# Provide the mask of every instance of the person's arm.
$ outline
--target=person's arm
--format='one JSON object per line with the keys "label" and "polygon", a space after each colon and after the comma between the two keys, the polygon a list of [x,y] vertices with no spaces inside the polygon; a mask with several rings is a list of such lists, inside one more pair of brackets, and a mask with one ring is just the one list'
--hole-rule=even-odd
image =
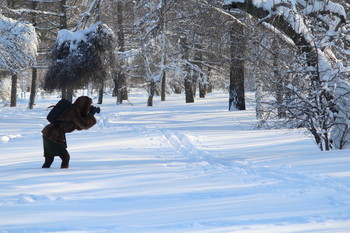
{"label": "person's arm", "polygon": [[79,114],[78,112],[77,116],[81,116],[73,119],[74,124],[76,124],[78,130],[80,130],[85,129],[85,130],[90,128],[96,124],[96,119],[93,115],[89,114],[86,115],[88,116],[82,116],[79,111]]}

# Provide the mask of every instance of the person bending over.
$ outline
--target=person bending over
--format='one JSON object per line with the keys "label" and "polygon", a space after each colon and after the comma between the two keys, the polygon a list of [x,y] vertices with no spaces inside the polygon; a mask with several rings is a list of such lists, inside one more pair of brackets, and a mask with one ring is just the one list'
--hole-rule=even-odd
{"label": "person bending over", "polygon": [[54,156],[58,156],[62,159],[61,168],[68,168],[69,164],[70,156],[67,150],[67,145],[66,138],[65,134],[72,132],[75,130],[86,130],[90,128],[96,124],[96,120],[93,114],[91,114],[90,110],[95,107],[92,106],[92,98],[85,96],[79,96],[73,104],[64,111],[62,115],[58,117],[56,125],[51,123],[44,127],[42,131],[43,140],[44,154],[45,161],[42,168],[50,168],[54,160]]}

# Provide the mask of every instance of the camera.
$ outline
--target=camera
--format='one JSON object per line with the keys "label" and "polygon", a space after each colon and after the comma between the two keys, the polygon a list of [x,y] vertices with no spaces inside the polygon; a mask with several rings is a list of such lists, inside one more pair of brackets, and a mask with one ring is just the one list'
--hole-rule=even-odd
{"label": "camera", "polygon": [[97,112],[99,114],[101,111],[100,107],[91,106],[89,110],[89,112],[91,115],[95,115]]}

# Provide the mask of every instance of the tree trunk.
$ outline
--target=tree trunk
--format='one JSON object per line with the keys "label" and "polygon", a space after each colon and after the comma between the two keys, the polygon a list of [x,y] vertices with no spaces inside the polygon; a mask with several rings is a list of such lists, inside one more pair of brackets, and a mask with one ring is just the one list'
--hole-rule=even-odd
{"label": "tree trunk", "polygon": [[280,53],[280,49],[278,40],[274,39],[272,43],[272,47],[271,47],[273,55],[273,71],[275,83],[275,95],[277,106],[277,113],[279,118],[285,117],[286,115],[286,111],[284,107],[283,108],[284,86],[283,74],[282,76],[279,65],[280,56],[279,58]]}
{"label": "tree trunk", "polygon": [[10,107],[15,107],[17,103],[17,88],[18,76],[16,74],[12,74],[12,77],[11,94]]}
{"label": "tree trunk", "polygon": [[[114,84],[114,87],[112,93],[112,97],[117,97],[118,91],[117,76],[117,74],[112,74],[113,76],[112,80]],[[118,105],[118,101],[117,99],[117,103]]]}
{"label": "tree trunk", "polygon": [[255,27],[253,28],[252,28],[249,40],[250,44],[248,46],[252,47],[250,56],[252,59],[252,74],[254,82],[255,94],[255,102],[256,118],[259,122],[259,125],[262,125],[264,122],[264,111],[262,103],[263,99],[263,85],[264,85],[260,71],[261,67],[260,62],[260,58],[261,46],[258,34],[257,28]]}
{"label": "tree trunk", "polygon": [[207,91],[207,83],[202,72],[202,61],[203,59],[201,42],[199,40],[198,43],[195,44],[195,53],[194,57],[195,63],[198,67],[200,71],[201,72],[196,72],[196,76],[195,80],[199,81],[198,82],[199,92],[199,97],[204,99]]}
{"label": "tree trunk", "polygon": [[213,86],[211,82],[210,83],[211,79],[212,69],[209,67],[207,71],[207,93],[212,93],[213,89]]}
{"label": "tree trunk", "polygon": [[[66,0],[61,0],[60,3],[60,24],[59,29],[68,29],[67,22],[66,2]],[[71,102],[72,102],[73,92],[73,90],[68,83],[61,88],[62,92],[62,98],[63,98]]]}
{"label": "tree trunk", "polygon": [[117,97],[117,101],[115,102],[119,105],[120,103],[121,105],[123,101],[122,94],[121,89],[122,91],[122,79],[121,75],[122,75],[120,71],[117,71],[114,77],[114,88],[113,92],[115,97]]}
{"label": "tree trunk", "polygon": [[195,98],[197,93],[197,86],[198,80],[198,76],[197,74],[193,74],[193,72],[192,70],[190,77],[191,75],[190,79],[192,83],[192,86],[193,98]]}
{"label": "tree trunk", "polygon": [[199,97],[201,98],[205,98],[207,91],[207,85],[204,81],[203,83],[203,75],[200,75],[199,82]]}
{"label": "tree trunk", "polygon": [[113,96],[117,97],[117,104],[122,104],[123,100],[128,100],[128,93],[127,89],[126,82],[125,74],[120,71],[117,71],[117,72],[115,75],[113,80],[114,84]]}
{"label": "tree trunk", "polygon": [[61,88],[61,98],[63,99],[67,99],[67,89],[65,85]]}
{"label": "tree trunk", "polygon": [[244,81],[244,77],[245,73],[244,70],[245,40],[244,33],[244,29],[242,25],[237,23],[233,23],[231,27],[231,32],[230,30],[231,38],[231,53],[230,76],[229,99],[229,110],[245,110],[245,98]]}
{"label": "tree trunk", "polygon": [[166,23],[165,12],[165,8],[167,4],[167,0],[163,0],[162,3],[160,10],[159,22],[160,26],[160,30],[162,34],[162,50],[161,57],[162,55],[161,62],[161,72],[162,72],[161,77],[161,101],[165,101],[166,99],[166,80],[167,82],[166,75],[166,70],[162,68],[166,65],[166,37],[165,33]]}
{"label": "tree trunk", "polygon": [[[193,83],[187,63],[185,66],[186,73],[186,77],[185,75],[184,79],[185,95],[186,99],[186,103],[192,103],[194,102]],[[182,57],[184,61],[188,61],[189,55],[187,42],[187,38],[184,36],[180,38],[180,42],[182,50]]]}
{"label": "tree trunk", "polygon": [[[117,65],[119,65],[119,69],[116,74],[115,77],[114,84],[115,82],[115,88],[114,92],[116,97],[117,97],[117,104],[122,104],[122,101],[128,99],[128,92],[126,82],[126,76],[123,70],[125,63],[124,59],[121,59],[120,63]],[[123,14],[124,10],[124,6],[122,1],[117,1],[116,3],[117,15],[116,13],[117,19],[116,18],[117,24],[117,37],[119,52],[124,52],[125,50],[125,43],[124,22]]]}
{"label": "tree trunk", "polygon": [[67,17],[66,6],[67,8],[66,4],[66,0],[61,0],[60,3],[60,27],[58,28],[62,29],[66,29],[68,28],[67,23]]}
{"label": "tree trunk", "polygon": [[153,99],[155,92],[155,84],[154,80],[151,80],[148,88],[149,88],[148,94],[149,93],[147,104],[147,106],[151,107],[152,105],[153,107]]}
{"label": "tree trunk", "polygon": [[256,74],[255,75],[255,91],[256,109],[256,118],[261,121],[264,120],[264,113],[262,103],[262,98],[263,86],[263,82],[260,75]]}
{"label": "tree trunk", "polygon": [[165,101],[166,99],[166,73],[165,70],[162,74],[161,83],[161,101]]}
{"label": "tree trunk", "polygon": [[123,79],[122,77],[123,82],[122,83],[122,87],[123,87],[120,92],[121,92],[121,99],[124,100],[128,100],[128,89],[126,83],[126,77],[124,73],[123,74]]}
{"label": "tree trunk", "polygon": [[192,81],[188,76],[185,80],[184,84],[185,86],[185,91],[186,103],[192,103],[194,102],[193,85]]}
{"label": "tree trunk", "polygon": [[[104,87],[104,83],[103,82],[99,85],[102,85],[99,87],[98,98],[97,104],[102,104],[103,102]],[[100,2],[98,2],[97,6],[96,4],[96,8],[97,14],[95,22],[96,20],[96,22],[100,21],[101,17],[100,16]]]}
{"label": "tree trunk", "polygon": [[35,101],[36,92],[37,84],[37,70],[36,68],[32,68],[32,80],[30,92],[29,109],[33,109]]}
{"label": "tree trunk", "polygon": [[102,83],[100,88],[99,89],[99,95],[97,104],[102,104],[103,102],[104,87],[104,84]]}
{"label": "tree trunk", "polygon": [[67,92],[66,95],[67,93],[67,98],[66,99],[71,102],[73,102],[73,88],[69,85],[67,88]]}
{"label": "tree trunk", "polygon": [[71,86],[67,85],[66,85],[64,86],[63,86],[61,90],[62,90],[62,99],[65,99],[71,102],[73,101],[73,88]]}
{"label": "tree trunk", "polygon": [[[38,68],[32,67],[32,80],[30,92],[30,97],[28,109],[33,109],[35,101],[36,91],[37,86],[37,82],[38,76],[37,69]],[[37,2],[32,2],[31,8],[35,11],[38,4]],[[36,21],[34,15],[31,20],[34,27],[37,26]]]}

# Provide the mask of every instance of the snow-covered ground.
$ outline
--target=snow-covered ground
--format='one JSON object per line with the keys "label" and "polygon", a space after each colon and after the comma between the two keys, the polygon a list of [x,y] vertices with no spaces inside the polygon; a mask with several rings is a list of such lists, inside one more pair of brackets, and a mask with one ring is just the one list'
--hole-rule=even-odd
{"label": "snow-covered ground", "polygon": [[166,102],[161,102],[156,98],[154,107],[146,107],[146,93],[130,94],[130,104],[115,105],[115,98],[105,96],[101,114],[97,115],[98,124],[89,130],[66,134],[71,158],[70,169],[60,170],[60,158],[56,159],[51,169],[40,169],[43,162],[41,132],[46,122],[47,107],[58,101],[55,97],[39,98],[34,110],[26,110],[28,100],[20,101],[17,108],[0,107],[0,233],[107,233],[169,233],[193,233],[264,232],[273,233],[294,232],[303,233],[308,232],[343,233],[350,232],[350,150],[320,152],[312,140],[301,132],[286,130],[256,130],[254,108],[250,105],[247,111],[227,112],[228,100],[227,93],[211,93],[204,99],[196,99],[195,104],[186,104],[183,96],[175,95],[168,97]]}

